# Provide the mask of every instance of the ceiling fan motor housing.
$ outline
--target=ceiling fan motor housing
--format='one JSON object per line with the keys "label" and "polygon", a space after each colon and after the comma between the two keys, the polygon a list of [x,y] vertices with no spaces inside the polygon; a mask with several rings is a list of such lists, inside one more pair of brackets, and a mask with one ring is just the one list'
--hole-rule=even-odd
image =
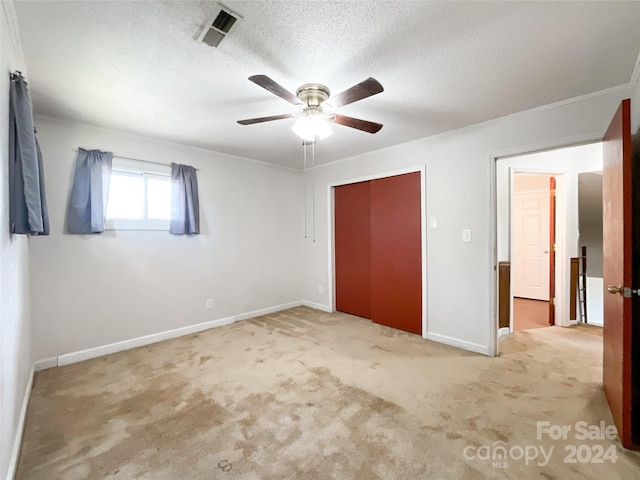
{"label": "ceiling fan motor housing", "polygon": [[296,91],[296,96],[308,106],[318,106],[329,98],[330,94],[330,90],[325,85],[314,83],[310,83],[300,86]]}

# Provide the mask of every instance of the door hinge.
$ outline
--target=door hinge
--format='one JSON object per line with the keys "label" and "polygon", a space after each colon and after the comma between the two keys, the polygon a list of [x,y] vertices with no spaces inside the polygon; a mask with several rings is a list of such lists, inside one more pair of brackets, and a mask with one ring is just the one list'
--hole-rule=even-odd
{"label": "door hinge", "polygon": [[551,297],[549,303],[550,301],[550,305],[553,306],[555,305],[555,297]]}
{"label": "door hinge", "polygon": [[556,196],[556,189],[552,189],[550,190],[551,196]]}

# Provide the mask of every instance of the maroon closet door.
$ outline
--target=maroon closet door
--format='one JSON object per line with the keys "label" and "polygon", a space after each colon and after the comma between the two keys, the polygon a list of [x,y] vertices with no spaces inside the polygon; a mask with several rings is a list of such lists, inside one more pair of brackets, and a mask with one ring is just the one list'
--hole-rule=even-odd
{"label": "maroon closet door", "polygon": [[362,182],[336,187],[334,191],[335,219],[335,264],[336,286],[336,310],[371,319],[371,267],[370,244],[371,235],[370,224],[370,182]]}
{"label": "maroon closet door", "polygon": [[371,318],[375,322],[414,333],[420,334],[422,327],[422,279],[421,256],[421,197],[420,172],[406,174],[374,180],[370,181],[371,228]]}

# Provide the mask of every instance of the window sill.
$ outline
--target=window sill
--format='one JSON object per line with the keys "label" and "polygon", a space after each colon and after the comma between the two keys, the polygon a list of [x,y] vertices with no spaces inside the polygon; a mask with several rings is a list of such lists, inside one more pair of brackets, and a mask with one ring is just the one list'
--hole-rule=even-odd
{"label": "window sill", "polygon": [[113,231],[117,231],[121,230],[126,231],[169,231],[169,221],[158,220],[154,221],[149,220],[145,221],[133,220],[110,220],[106,222],[105,230]]}

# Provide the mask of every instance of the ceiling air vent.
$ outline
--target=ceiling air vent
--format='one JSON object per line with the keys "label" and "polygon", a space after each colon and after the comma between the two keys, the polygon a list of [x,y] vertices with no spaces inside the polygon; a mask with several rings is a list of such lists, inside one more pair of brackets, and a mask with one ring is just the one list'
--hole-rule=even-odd
{"label": "ceiling air vent", "polygon": [[207,22],[198,39],[198,40],[203,42],[212,47],[218,47],[219,45],[239,19],[243,19],[241,16],[227,8],[219,4],[216,4],[216,8],[213,14]]}

